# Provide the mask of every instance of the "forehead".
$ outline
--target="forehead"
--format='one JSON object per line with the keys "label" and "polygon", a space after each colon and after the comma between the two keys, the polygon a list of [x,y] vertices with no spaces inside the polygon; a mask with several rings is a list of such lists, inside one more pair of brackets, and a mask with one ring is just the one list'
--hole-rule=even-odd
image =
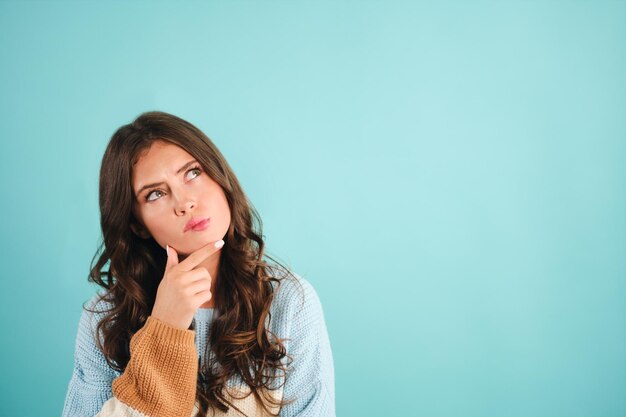
{"label": "forehead", "polygon": [[154,141],[148,149],[140,153],[132,169],[132,181],[134,185],[141,185],[137,182],[156,180],[160,173],[163,173],[178,169],[181,165],[190,160],[195,158],[185,150],[177,145],[163,141]]}

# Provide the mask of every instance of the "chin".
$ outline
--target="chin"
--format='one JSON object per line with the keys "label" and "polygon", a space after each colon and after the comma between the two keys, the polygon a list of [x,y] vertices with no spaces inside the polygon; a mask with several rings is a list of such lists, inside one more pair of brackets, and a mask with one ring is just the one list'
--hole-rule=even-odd
{"label": "chin", "polygon": [[207,233],[201,236],[196,231],[196,236],[191,236],[187,237],[181,242],[180,247],[181,248],[179,252],[181,254],[189,254],[195,251],[208,244],[212,241],[219,240],[219,238],[213,239],[211,235]]}

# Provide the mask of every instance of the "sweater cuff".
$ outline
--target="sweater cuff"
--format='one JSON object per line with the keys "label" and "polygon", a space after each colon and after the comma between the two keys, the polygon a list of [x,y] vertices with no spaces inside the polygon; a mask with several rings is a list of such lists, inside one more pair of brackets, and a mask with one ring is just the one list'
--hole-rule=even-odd
{"label": "sweater cuff", "polygon": [[130,343],[130,359],[124,373],[112,382],[112,391],[116,398],[134,409],[150,417],[187,417],[192,413],[195,401],[198,366],[198,359],[194,341],[195,331],[176,328],[149,315],[143,327],[132,336]]}
{"label": "sweater cuff", "polygon": [[182,329],[172,326],[150,315],[142,328],[148,337],[155,337],[160,340],[169,344],[176,345],[182,347],[195,347],[194,341],[195,335],[195,331],[192,330]]}

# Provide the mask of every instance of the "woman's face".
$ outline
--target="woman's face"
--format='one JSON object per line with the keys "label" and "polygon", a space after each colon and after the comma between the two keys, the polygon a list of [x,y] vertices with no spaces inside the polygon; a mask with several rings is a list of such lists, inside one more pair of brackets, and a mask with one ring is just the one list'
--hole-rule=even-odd
{"label": "woman's face", "polygon": [[[180,147],[165,141],[154,141],[146,153],[141,154],[132,171],[132,187],[136,198],[133,205],[133,212],[141,225],[131,225],[132,230],[141,237],[147,238],[151,236],[163,249],[167,245],[174,247],[180,255],[186,255],[213,241],[221,240],[226,236],[231,220],[228,202],[220,185],[210,178],[193,156]],[[192,219],[210,219],[207,227],[203,230],[186,229],[187,222]]]}

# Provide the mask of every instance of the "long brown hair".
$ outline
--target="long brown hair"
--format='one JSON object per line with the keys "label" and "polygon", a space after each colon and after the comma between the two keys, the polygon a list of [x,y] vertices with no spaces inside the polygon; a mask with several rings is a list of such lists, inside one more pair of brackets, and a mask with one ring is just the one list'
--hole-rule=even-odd
{"label": "long brown hair", "polygon": [[[270,415],[275,415],[265,405],[265,400],[275,406],[281,406],[292,401],[276,401],[262,388],[275,389],[271,381],[286,377],[286,364],[281,363],[283,358],[292,360],[281,340],[265,326],[271,319],[270,307],[275,290],[272,282],[279,285],[281,280],[293,276],[287,268],[275,268],[264,260],[264,256],[283,266],[265,252],[261,218],[245,195],[234,173],[218,149],[204,133],[189,122],[168,113],[154,111],[143,113],[132,122],[119,128],[112,136],[103,157],[100,173],[99,199],[103,239],[92,261],[88,280],[107,289],[100,297],[111,306],[97,325],[96,334],[102,334],[103,341],[95,337],[110,367],[122,373],[130,358],[130,337],[144,325],[154,306],[157,289],[165,271],[166,253],[153,238],[143,239],[131,231],[130,225],[138,222],[132,211],[134,195],[131,185],[132,169],[138,158],[156,140],[163,140],[179,146],[195,157],[207,174],[222,187],[231,210],[231,221],[220,256],[219,283],[214,293],[216,312],[210,330],[206,366],[199,368],[196,399],[199,404],[199,416],[205,416],[211,406],[227,413],[229,406],[236,408],[223,393],[228,380],[234,375],[240,376]],[[287,272],[282,278],[268,270]],[[102,270],[108,261],[110,270]]]}

